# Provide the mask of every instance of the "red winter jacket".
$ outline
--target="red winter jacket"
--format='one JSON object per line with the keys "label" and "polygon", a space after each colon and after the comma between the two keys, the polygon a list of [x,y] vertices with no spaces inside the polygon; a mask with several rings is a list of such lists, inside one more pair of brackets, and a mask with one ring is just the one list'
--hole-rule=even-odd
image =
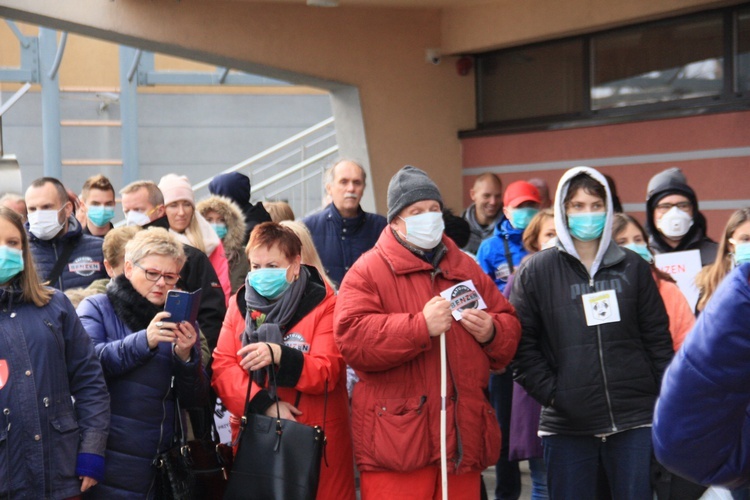
{"label": "red winter jacket", "polygon": [[[331,288],[326,288],[325,297],[316,307],[288,330],[284,337],[284,346],[295,347],[304,353],[301,369],[293,387],[287,387],[279,380],[278,398],[294,404],[300,392],[298,408],[302,413],[296,420],[304,424],[324,426],[324,410],[325,414],[326,452],[327,464],[322,464],[317,499],[354,499],[355,493],[349,413],[345,365],[333,340],[332,317],[336,297]],[[230,418],[233,440],[237,437],[239,421],[244,412],[249,375],[239,364],[240,358],[236,354],[242,346],[241,337],[245,328],[244,303],[245,290],[244,285],[231,299],[218,342],[214,353],[212,385],[231,414]],[[254,398],[261,388],[253,383],[250,399]],[[328,383],[327,408],[324,408],[326,379]],[[318,275],[311,277],[320,287],[324,286]],[[282,352],[281,366],[285,365],[285,353]],[[286,364],[295,363],[291,356]],[[278,376],[283,376],[281,367]]]}
{"label": "red winter jacket", "polygon": [[401,245],[395,238],[390,228],[386,226],[374,248],[361,256],[344,278],[339,294],[334,317],[334,332],[336,341],[346,362],[354,368],[360,378],[354,389],[352,424],[356,460],[360,470],[406,472],[440,463],[440,337],[430,337],[422,310],[427,302],[442,291],[466,280],[472,280],[487,305],[486,311],[493,317],[496,335],[489,345],[483,347],[455,320],[446,334],[448,369],[447,443],[449,473],[459,473],[482,470],[496,462],[500,452],[500,432],[494,410],[488,401],[487,388],[490,370],[502,370],[512,360],[520,337],[520,325],[511,306],[477,264],[445,236],[442,241],[447,250],[439,263],[439,271]]}

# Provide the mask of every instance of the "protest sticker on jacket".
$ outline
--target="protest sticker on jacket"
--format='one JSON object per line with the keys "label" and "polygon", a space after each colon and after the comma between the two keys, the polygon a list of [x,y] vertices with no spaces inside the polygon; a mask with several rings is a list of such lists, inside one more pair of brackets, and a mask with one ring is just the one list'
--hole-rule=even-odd
{"label": "protest sticker on jacket", "polygon": [[4,387],[7,382],[9,378],[9,372],[8,365],[6,360],[2,359],[0,362],[0,390]]}
{"label": "protest sticker on jacket", "polygon": [[582,295],[583,304],[586,320],[588,326],[594,326],[609,323],[619,322],[621,320],[617,295],[615,290],[606,290],[598,292],[592,293]]}
{"label": "protest sticker on jacket", "polygon": [[450,302],[450,306],[452,314],[455,320],[461,320],[462,316],[461,312],[466,309],[486,309],[486,305],[483,299],[477,290],[472,280],[467,280],[441,292],[441,296]]}

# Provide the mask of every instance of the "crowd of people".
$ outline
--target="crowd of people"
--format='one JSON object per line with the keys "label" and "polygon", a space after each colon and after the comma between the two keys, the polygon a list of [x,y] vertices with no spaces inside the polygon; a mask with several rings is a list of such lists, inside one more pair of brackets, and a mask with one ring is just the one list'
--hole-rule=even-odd
{"label": "crowd of people", "polygon": [[[126,225],[114,227],[116,191],[106,176],[88,178],[78,197],[55,178],[44,177],[31,182],[24,196],[7,194],[0,203],[0,498],[157,498],[155,458],[172,446],[185,409],[192,435],[209,434],[217,395],[230,414],[232,441],[236,443],[244,412],[276,416],[278,398],[281,417],[325,428],[327,447],[318,488],[318,499],[355,499],[357,487],[362,498],[441,498],[446,484],[450,499],[518,499],[522,490],[518,461],[529,460],[533,498],[700,498],[709,483],[727,484],[736,498],[746,498],[750,474],[748,443],[741,436],[747,425],[747,327],[740,317],[749,310],[750,208],[735,211],[718,244],[709,238],[695,192],[677,167],[660,172],[648,182],[645,224],[622,212],[612,179],[587,166],[564,172],[552,199],[543,179],[518,180],[504,187],[496,174],[480,174],[469,193],[473,202],[459,218],[444,206],[440,190],[424,170],[406,165],[389,180],[386,217],[360,208],[367,178],[362,165],[341,159],[325,172],[325,187],[330,204],[298,221],[286,202],[251,203],[250,179],[237,172],[217,176],[209,185],[210,197],[197,201],[188,178],[175,174],[129,184],[118,191]],[[695,280],[700,293],[695,310],[673,278],[656,265],[657,255],[697,250],[702,267]],[[196,322],[174,322],[163,308],[170,290],[202,291]],[[496,491],[486,494],[481,473],[495,465]],[[707,416],[704,400],[723,410]],[[272,369],[277,387],[268,387]]]}

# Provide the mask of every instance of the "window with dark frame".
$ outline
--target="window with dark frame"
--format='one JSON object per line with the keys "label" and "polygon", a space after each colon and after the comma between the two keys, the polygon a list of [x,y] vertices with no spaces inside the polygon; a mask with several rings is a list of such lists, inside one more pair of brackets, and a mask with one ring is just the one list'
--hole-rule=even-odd
{"label": "window with dark frame", "polygon": [[750,108],[750,9],[747,5],[611,30],[604,32],[486,53],[477,56],[477,132],[528,129],[545,129],[584,124],[644,119],[649,117],[706,113]]}

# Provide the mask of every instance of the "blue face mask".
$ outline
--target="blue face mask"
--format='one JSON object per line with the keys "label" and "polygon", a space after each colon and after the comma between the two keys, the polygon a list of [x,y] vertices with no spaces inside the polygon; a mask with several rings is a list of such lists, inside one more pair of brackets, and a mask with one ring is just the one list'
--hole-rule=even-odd
{"label": "blue face mask", "polygon": [[286,278],[287,268],[260,268],[248,273],[248,281],[250,286],[260,295],[270,300],[274,300],[285,292],[290,285]]}
{"label": "blue face mask", "polygon": [[591,241],[600,238],[603,232],[606,220],[606,212],[587,212],[589,213],[567,214],[568,226],[572,237],[581,241]]}
{"label": "blue face mask", "polygon": [[87,207],[87,217],[95,226],[100,227],[104,227],[113,219],[115,214],[114,207],[109,207],[99,205],[101,206],[93,206]]}
{"label": "blue face mask", "polygon": [[651,263],[653,262],[653,256],[650,252],[646,244],[630,243],[632,244],[621,245],[625,248],[627,248],[635,252],[648,262]]}
{"label": "blue face mask", "polygon": [[744,263],[750,262],[750,242],[740,242],[734,243],[734,260],[737,266]]}
{"label": "blue face mask", "polygon": [[523,208],[517,208],[511,209],[511,223],[514,228],[521,230],[525,230],[533,218],[539,211],[538,209],[529,207]]}
{"label": "blue face mask", "polygon": [[226,224],[222,223],[210,223],[211,226],[214,230],[219,238],[223,240],[227,233],[227,228]]}
{"label": "blue face mask", "polygon": [[17,275],[24,269],[24,264],[21,250],[12,248],[4,245],[0,247],[0,284],[4,284],[8,282]]}

